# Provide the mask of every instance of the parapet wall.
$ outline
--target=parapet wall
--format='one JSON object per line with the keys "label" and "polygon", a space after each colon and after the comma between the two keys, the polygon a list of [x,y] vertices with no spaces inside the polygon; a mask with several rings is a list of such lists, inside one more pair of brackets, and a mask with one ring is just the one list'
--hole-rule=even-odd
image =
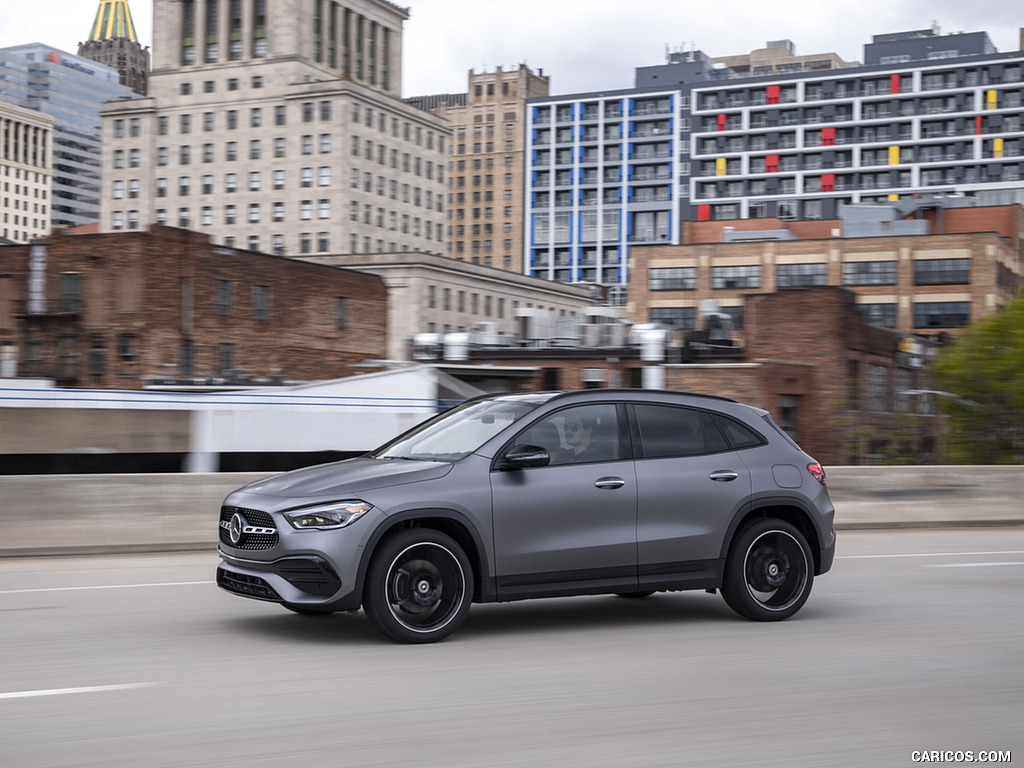
{"label": "parapet wall", "polygon": [[[223,498],[234,489],[268,473],[194,473],[188,474],[50,475],[0,476],[0,556],[41,556],[163,551],[216,551],[218,511]],[[840,530],[865,529],[1024,525],[1024,466],[920,466],[916,467],[829,467],[828,486],[837,511],[835,524]]]}

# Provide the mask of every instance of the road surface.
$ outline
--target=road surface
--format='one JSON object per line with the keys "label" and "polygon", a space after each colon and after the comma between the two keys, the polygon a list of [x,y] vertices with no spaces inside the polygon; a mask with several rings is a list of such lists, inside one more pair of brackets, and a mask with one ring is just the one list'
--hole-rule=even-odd
{"label": "road surface", "polygon": [[0,765],[20,768],[237,766],[622,767],[674,766],[909,766],[930,758],[1024,759],[1024,528],[842,533],[834,571],[816,581],[809,603],[794,619],[773,625],[738,620],[721,598],[700,592],[657,595],[643,600],[593,596],[474,607],[463,627],[444,643],[426,646],[400,646],[379,638],[361,614],[303,618],[275,606],[221,593],[212,583],[217,558],[210,554],[0,560]]}

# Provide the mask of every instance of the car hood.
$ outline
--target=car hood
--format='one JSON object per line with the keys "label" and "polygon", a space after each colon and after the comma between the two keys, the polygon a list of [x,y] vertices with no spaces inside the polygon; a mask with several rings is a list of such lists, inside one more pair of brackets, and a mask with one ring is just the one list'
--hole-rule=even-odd
{"label": "car hood", "polygon": [[314,497],[340,499],[378,488],[435,479],[445,476],[453,468],[451,463],[441,462],[359,457],[342,461],[300,469],[266,478],[252,483],[238,490],[259,495],[281,497]]}

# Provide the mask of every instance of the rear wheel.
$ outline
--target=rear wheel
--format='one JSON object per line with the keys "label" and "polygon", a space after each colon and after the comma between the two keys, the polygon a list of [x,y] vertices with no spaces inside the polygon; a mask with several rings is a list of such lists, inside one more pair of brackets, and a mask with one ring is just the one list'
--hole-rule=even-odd
{"label": "rear wheel", "polygon": [[762,621],[776,621],[785,619],[796,613],[806,601],[810,593],[813,580],[812,558],[810,548],[803,534],[788,522],[772,519],[761,519],[742,530],[732,545],[726,565],[722,595],[732,609],[745,618]]}
{"label": "rear wheel", "polygon": [[428,643],[443,639],[461,624],[469,610],[473,593],[473,572],[467,556],[455,540],[441,532],[423,528],[401,530],[384,542],[374,557],[368,572],[364,594],[364,606],[368,618],[378,631],[390,638],[405,643]]}

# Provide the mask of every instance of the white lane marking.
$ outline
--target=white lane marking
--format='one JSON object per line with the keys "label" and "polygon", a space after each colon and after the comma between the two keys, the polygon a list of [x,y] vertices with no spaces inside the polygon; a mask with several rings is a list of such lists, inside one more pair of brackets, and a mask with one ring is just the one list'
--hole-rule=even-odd
{"label": "white lane marking", "polygon": [[962,563],[940,564],[931,564],[927,567],[940,568],[960,568],[979,567],[1002,566],[1011,566],[1024,565],[1024,562],[1016,561],[1008,561],[1004,562],[978,562]]}
{"label": "white lane marking", "polygon": [[895,558],[943,557],[956,557],[969,556],[973,557],[999,555],[1024,555],[1024,551],[978,551],[974,552],[955,552],[933,553],[914,553],[892,554],[859,555],[841,556],[837,555],[835,559],[872,559]]}
{"label": "white lane marking", "polygon": [[178,582],[108,585],[38,588],[0,591],[0,595],[7,594],[16,594],[50,592],[73,591],[141,588],[216,584],[214,581],[191,581],[189,582]]}
{"label": "white lane marking", "polygon": [[136,689],[158,685],[160,683],[137,683],[129,684],[54,689],[0,693],[0,699],[12,699],[73,694],[103,692]]}

